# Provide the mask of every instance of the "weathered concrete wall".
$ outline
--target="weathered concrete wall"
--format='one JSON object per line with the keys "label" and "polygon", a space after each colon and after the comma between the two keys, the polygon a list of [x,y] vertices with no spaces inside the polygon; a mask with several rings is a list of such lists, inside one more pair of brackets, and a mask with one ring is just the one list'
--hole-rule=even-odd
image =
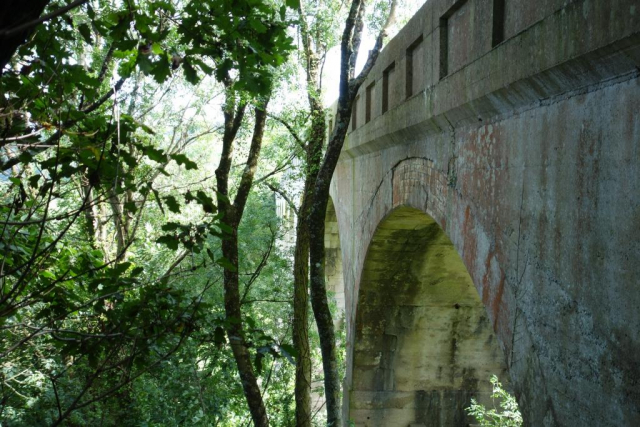
{"label": "weathered concrete wall", "polygon": [[[640,426],[640,193],[640,78],[640,4],[635,0],[505,1],[501,19],[496,19],[496,2],[487,0],[430,0],[384,51],[363,90],[375,81],[370,121],[366,122],[364,103],[358,110],[358,126],[349,136],[333,182],[332,193],[340,229],[346,296],[348,355],[345,400],[346,420],[362,401],[353,393],[358,339],[356,327],[368,249],[380,222],[397,206],[411,206],[428,214],[442,227],[466,265],[496,335],[527,425],[536,426]],[[407,96],[406,51],[421,37],[422,59],[411,58],[412,67],[422,63],[422,77],[413,79],[412,92]],[[386,112],[381,105],[384,74],[393,63]],[[540,4],[533,14],[530,3]],[[423,173],[414,173],[418,162]],[[503,26],[496,36],[496,22]],[[425,336],[425,353],[430,344]]]}

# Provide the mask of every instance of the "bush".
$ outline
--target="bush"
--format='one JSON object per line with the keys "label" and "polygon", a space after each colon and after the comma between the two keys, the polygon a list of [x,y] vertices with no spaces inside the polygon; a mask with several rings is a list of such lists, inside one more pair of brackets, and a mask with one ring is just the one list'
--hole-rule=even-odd
{"label": "bush", "polygon": [[[483,405],[479,404],[473,397],[471,400],[471,405],[465,410],[478,421],[481,427],[520,427],[523,423],[522,416],[519,410],[517,402],[515,398],[502,388],[502,384],[498,380],[497,376],[493,375],[490,380],[493,387],[492,400],[494,405],[494,409],[488,409]],[[495,409],[496,399],[500,410]]]}

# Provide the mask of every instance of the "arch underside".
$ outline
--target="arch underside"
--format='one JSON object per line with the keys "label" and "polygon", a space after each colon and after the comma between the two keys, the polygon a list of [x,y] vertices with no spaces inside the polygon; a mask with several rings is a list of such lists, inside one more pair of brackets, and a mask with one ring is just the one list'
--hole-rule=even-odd
{"label": "arch underside", "polygon": [[363,270],[358,300],[349,418],[358,426],[465,426],[472,421],[464,411],[472,397],[488,403],[491,386],[488,380],[493,373],[504,381],[506,370],[503,357],[484,307],[465,267],[448,237],[432,218],[416,209],[401,206],[380,223],[370,244]]}

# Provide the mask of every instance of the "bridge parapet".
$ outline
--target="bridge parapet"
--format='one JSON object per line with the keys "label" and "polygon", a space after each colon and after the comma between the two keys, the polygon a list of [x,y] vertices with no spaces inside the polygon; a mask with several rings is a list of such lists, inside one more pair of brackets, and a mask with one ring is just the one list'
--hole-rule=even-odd
{"label": "bridge parapet", "polygon": [[344,151],[350,156],[371,152],[395,143],[400,144],[419,135],[438,132],[469,123],[486,121],[495,116],[513,111],[558,95],[628,73],[636,72],[640,59],[639,38],[640,4],[627,0],[429,0],[399,33],[385,46],[374,68],[360,90],[354,107],[349,135]]}

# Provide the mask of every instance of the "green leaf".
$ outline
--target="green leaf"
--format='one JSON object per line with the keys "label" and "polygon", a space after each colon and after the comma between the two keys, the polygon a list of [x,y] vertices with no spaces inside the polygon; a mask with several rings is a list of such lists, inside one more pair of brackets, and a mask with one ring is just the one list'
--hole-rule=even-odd
{"label": "green leaf", "polygon": [[146,156],[150,158],[150,159],[159,163],[165,163],[167,160],[166,154],[163,150],[154,148],[155,147],[148,146],[144,147],[143,151]]}
{"label": "green leaf", "polygon": [[41,273],[41,276],[52,280],[55,280],[56,278],[55,274],[49,271],[45,271]]}
{"label": "green leaf", "polygon": [[173,222],[169,222],[167,223],[162,225],[161,229],[164,231],[174,231],[180,228],[181,226],[180,224]]}
{"label": "green leaf", "polygon": [[180,206],[175,197],[170,195],[163,198],[169,210],[174,213],[179,213],[180,211]]}
{"label": "green leaf", "polygon": [[228,234],[232,234],[233,232],[233,228],[227,224],[223,222],[219,222],[217,225],[222,231]]}
{"label": "green leaf", "polygon": [[94,257],[101,260],[104,258],[104,255],[102,251],[97,249],[90,251],[90,254]]}
{"label": "green leaf", "polygon": [[152,63],[148,55],[138,55],[137,60],[136,62],[142,72],[147,75],[151,73],[152,67]]}
{"label": "green leaf", "polygon": [[93,20],[94,20],[96,15],[94,10],[91,4],[87,4],[87,13],[90,19]]}
{"label": "green leaf", "polygon": [[258,352],[256,355],[254,362],[256,372],[259,376],[262,373],[263,365],[264,354],[262,352]]}
{"label": "green leaf", "polygon": [[185,58],[183,62],[183,67],[185,75],[186,80],[190,83],[195,85],[199,82],[199,78],[197,74],[196,70],[191,63],[188,58]]}
{"label": "green leaf", "polygon": [[192,58],[191,63],[195,65],[198,65],[201,70],[208,75],[212,75],[215,70],[200,59]]}
{"label": "green leaf", "polygon": [[198,168],[197,164],[189,159],[186,155],[182,154],[171,154],[170,157],[174,160],[180,165],[184,164],[186,169],[189,170],[197,169]]}
{"label": "green leaf", "polygon": [[164,235],[166,236],[162,236],[156,240],[157,243],[165,245],[170,249],[175,250],[177,250],[179,246],[179,241],[177,237],[176,236],[168,235]]}
{"label": "green leaf", "polygon": [[125,210],[134,214],[136,213],[138,208],[137,207],[136,203],[133,201],[129,201],[124,203],[124,208]]}
{"label": "green leaf", "polygon": [[207,213],[213,213],[216,211],[216,207],[214,203],[213,204],[213,199],[207,195],[204,191],[198,189],[197,194],[197,199],[203,208],[203,210]]}
{"label": "green leaf", "polygon": [[88,25],[86,24],[82,24],[78,26],[78,30],[83,38],[87,44],[93,44],[92,36],[91,31]]}
{"label": "green leaf", "polygon": [[218,326],[215,330],[214,335],[214,341],[215,345],[219,347],[226,343],[226,338],[224,329],[222,327]]}
{"label": "green leaf", "polygon": [[227,270],[232,272],[236,272],[237,268],[226,258],[222,257],[215,261],[215,262],[222,267]]}
{"label": "green leaf", "polygon": [[[130,76],[134,69],[137,62],[138,54],[138,49],[122,52],[123,58],[124,60],[120,62],[118,69],[118,73],[122,77],[126,77]],[[116,56],[115,52],[113,56]]]}
{"label": "green leaf", "polygon": [[267,31],[267,27],[261,22],[257,19],[250,20],[250,24],[255,31],[259,34],[263,34]]}
{"label": "green leaf", "polygon": [[153,66],[150,72],[153,76],[157,83],[161,83],[165,82],[171,75],[171,66],[169,60],[166,56],[162,56],[159,60],[153,63]]}
{"label": "green leaf", "polygon": [[153,54],[158,55],[162,55],[164,51],[163,50],[159,43],[153,43],[152,46],[152,50]]}
{"label": "green leaf", "polygon": [[215,262],[215,260],[213,252],[208,248],[206,248],[207,253],[210,258],[212,262]]}
{"label": "green leaf", "polygon": [[131,262],[123,262],[113,267],[111,271],[111,275],[115,277],[115,276],[119,276],[127,270],[132,264]]}
{"label": "green leaf", "polygon": [[280,344],[279,347],[282,354],[291,364],[295,365],[295,360],[294,360],[297,355],[298,354],[296,350],[292,345],[286,344]]}

